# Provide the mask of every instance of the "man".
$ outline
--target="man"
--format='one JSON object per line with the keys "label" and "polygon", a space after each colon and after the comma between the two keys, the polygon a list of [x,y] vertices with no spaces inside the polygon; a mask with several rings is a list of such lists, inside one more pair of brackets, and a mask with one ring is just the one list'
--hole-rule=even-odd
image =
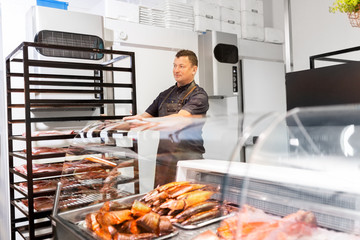
{"label": "man", "polygon": [[[141,119],[155,117],[181,117],[204,116],[209,108],[208,96],[204,89],[199,86],[195,83],[194,78],[198,68],[198,60],[196,54],[189,50],[180,50],[175,56],[173,64],[173,75],[176,82],[175,85],[160,93],[150,106],[142,114],[124,118],[125,122],[127,120]],[[193,159],[201,159],[204,152],[203,141],[201,136],[202,132],[202,125],[190,128],[186,130],[174,132],[168,131],[162,131],[160,138],[155,178],[155,186],[163,184],[175,180],[176,170],[176,165],[178,160]],[[177,141],[170,141],[168,137],[178,133]]]}
{"label": "man", "polygon": [[209,107],[208,98],[207,94],[204,89],[195,84],[194,79],[198,66],[198,61],[195,53],[189,50],[180,50],[175,57],[173,65],[173,73],[176,83],[175,85],[160,93],[158,96],[148,108],[145,112],[140,115],[133,116],[124,118],[124,120],[139,119],[152,117],[177,116],[184,116],[186,117],[196,115],[205,115]]}

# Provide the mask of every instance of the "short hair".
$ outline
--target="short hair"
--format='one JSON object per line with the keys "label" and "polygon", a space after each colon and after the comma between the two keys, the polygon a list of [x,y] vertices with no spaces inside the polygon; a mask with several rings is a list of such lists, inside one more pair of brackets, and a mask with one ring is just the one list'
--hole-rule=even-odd
{"label": "short hair", "polygon": [[193,66],[198,66],[198,59],[196,55],[193,51],[189,50],[188,50],[182,49],[184,50],[181,50],[176,53],[176,57],[178,58],[181,57],[186,56],[188,57],[190,61]]}

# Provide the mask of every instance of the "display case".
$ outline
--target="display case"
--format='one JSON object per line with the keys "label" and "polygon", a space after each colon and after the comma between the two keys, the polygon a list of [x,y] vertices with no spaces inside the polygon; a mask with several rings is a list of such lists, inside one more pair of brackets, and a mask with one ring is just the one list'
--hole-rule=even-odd
{"label": "display case", "polygon": [[[143,238],[158,239],[310,239],[360,239],[359,226],[360,215],[359,208],[359,129],[360,119],[357,105],[296,109],[284,114],[273,114],[195,118],[180,118],[150,119],[138,121],[123,121],[112,123],[100,131],[95,130],[90,134],[80,134],[74,140],[73,146],[67,154],[67,163],[63,166],[70,166],[74,159],[87,159],[98,164],[108,174],[94,184],[91,176],[67,167],[63,171],[62,187],[58,189],[58,203],[52,216],[57,239],[82,239],[139,239]],[[139,193],[135,192],[131,181],[133,169],[127,172],[124,168],[128,158],[138,158],[139,170]],[[69,186],[64,179],[69,173],[88,185],[77,199],[75,193],[76,188]],[[139,148],[137,153],[128,150],[128,145],[136,140]],[[128,177],[128,183],[123,183],[122,177]],[[97,197],[90,200],[91,194]]]}
{"label": "display case", "polygon": [[[143,238],[150,239],[191,239],[205,228],[212,227],[238,208],[222,198],[222,186],[224,177],[219,181],[212,181],[192,179],[188,175],[182,180],[176,180],[178,165],[182,162],[203,161],[203,167],[207,166],[207,159],[216,159],[226,166],[231,158],[238,162],[244,161],[240,154],[244,149],[238,146],[252,145],[244,139],[252,139],[256,124],[274,116],[270,115],[255,114],[247,117],[241,116],[152,118],[140,120],[118,121],[99,121],[83,129],[74,139],[66,154],[61,183],[58,189],[56,203],[52,217],[57,239],[139,239]],[[91,172],[81,170],[80,165],[92,165]],[[137,152],[130,148],[137,143]],[[69,175],[77,182],[68,182]],[[132,167],[135,160],[138,168]],[[197,213],[197,218],[190,218]],[[219,155],[219,149],[224,150]],[[134,183],[138,184],[138,191]]]}
{"label": "display case", "polygon": [[[360,239],[359,224],[360,217],[359,204],[360,197],[359,186],[360,180],[359,175],[360,167],[359,156],[360,118],[358,105],[340,105],[336,106],[307,108],[297,108],[278,118],[260,135],[251,156],[246,163],[232,162],[227,173],[227,184],[224,191],[224,198],[239,204],[240,210],[236,215],[223,220],[215,231],[220,239],[354,239]],[[195,164],[182,167],[188,172],[195,171],[200,168]],[[203,175],[209,175],[205,170]]]}

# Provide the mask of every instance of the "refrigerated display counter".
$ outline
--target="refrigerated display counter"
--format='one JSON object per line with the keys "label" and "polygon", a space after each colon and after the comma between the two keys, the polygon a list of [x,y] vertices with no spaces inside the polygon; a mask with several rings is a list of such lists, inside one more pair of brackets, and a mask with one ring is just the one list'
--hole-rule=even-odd
{"label": "refrigerated display counter", "polygon": [[[360,239],[359,225],[360,221],[359,203],[360,163],[359,159],[360,117],[358,105],[295,109],[285,114],[273,114],[196,118],[152,119],[141,121],[111,121],[97,122],[83,129],[74,140],[66,155],[61,183],[58,188],[52,218],[56,239],[251,239]],[[77,180],[75,184],[69,183],[68,177]]]}
{"label": "refrigerated display counter", "polygon": [[359,105],[344,105],[339,106],[304,108],[297,108],[278,118],[267,127],[260,135],[250,157],[246,163],[231,161],[226,166],[215,160],[208,160],[207,165],[196,161],[184,161],[178,163],[178,181],[185,179],[213,182],[219,181],[222,175],[226,177],[222,191],[222,195],[225,200],[237,204],[240,208],[236,215],[222,220],[216,231],[205,232],[203,237],[216,235],[221,239],[309,239],[313,240],[322,239],[360,239],[359,225],[360,221],[360,191],[359,187],[360,179],[360,162],[359,155],[360,122]]}
{"label": "refrigerated display counter", "polygon": [[[227,163],[231,157],[237,162],[244,161],[239,145],[244,145],[247,139],[251,139],[258,122],[263,122],[263,127],[277,114],[268,114],[241,115],[187,118],[160,118],[126,121],[119,120],[97,121],[80,131],[67,151],[62,173],[62,178],[57,191],[53,215],[52,216],[56,239],[118,239],[135,237],[189,239],[189,234],[194,237],[203,228],[219,222],[222,218],[227,217],[228,212],[237,210],[237,206],[228,203],[224,205],[221,198],[222,182],[211,183],[192,181],[176,181],[177,162],[184,161],[214,159]],[[205,214],[198,219],[189,219],[195,212]],[[219,155],[218,149],[224,151]],[[196,209],[190,208],[196,205]],[[109,214],[115,214],[111,218]]]}

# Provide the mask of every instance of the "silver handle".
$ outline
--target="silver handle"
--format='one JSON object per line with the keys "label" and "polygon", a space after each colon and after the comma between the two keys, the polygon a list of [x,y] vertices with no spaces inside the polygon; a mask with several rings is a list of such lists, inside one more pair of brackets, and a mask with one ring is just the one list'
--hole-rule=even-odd
{"label": "silver handle", "polygon": [[59,201],[59,197],[62,185],[61,181],[57,183],[57,186],[55,196],[53,208],[52,214],[53,216],[57,215],[58,211]]}

